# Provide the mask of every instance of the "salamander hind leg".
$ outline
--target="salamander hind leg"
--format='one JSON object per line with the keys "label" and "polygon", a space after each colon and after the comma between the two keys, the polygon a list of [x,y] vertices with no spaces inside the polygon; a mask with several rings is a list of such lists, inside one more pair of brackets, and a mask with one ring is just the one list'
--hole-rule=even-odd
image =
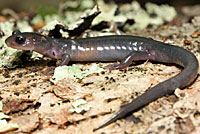
{"label": "salamander hind leg", "polygon": [[113,64],[103,67],[106,69],[111,69],[109,70],[118,69],[123,69],[127,67],[131,64],[134,59],[134,55],[136,54],[133,53],[131,53],[127,56],[125,56],[127,57],[118,64]]}
{"label": "salamander hind leg", "polygon": [[148,59],[148,54],[143,52],[134,52],[136,51],[132,52],[126,56],[124,60],[123,60],[118,64],[113,64],[103,67],[106,69],[111,69],[109,70],[118,69],[123,69],[129,66],[133,61],[144,60]]}

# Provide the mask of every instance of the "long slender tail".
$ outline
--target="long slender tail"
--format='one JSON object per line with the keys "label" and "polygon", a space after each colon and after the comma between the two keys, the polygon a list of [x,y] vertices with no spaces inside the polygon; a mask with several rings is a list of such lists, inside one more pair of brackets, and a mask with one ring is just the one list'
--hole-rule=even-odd
{"label": "long slender tail", "polygon": [[[131,112],[133,112],[143,107],[153,101],[167,94],[170,94],[174,92],[176,88],[182,88],[186,86],[187,86],[193,82],[197,75],[199,66],[198,62],[196,58],[192,53],[185,50],[181,48],[177,47],[175,47],[177,48],[171,51],[175,51],[167,54],[168,56],[169,54],[172,63],[178,64],[184,67],[184,68],[180,73],[173,77],[163,82],[162,82],[148,90],[148,91],[137,98],[130,103],[124,106],[110,118],[98,127],[94,128],[94,132],[95,131],[114,122],[115,121],[123,117],[127,114]],[[165,62],[170,62],[168,61],[162,61]],[[156,58],[159,59],[159,57]]]}

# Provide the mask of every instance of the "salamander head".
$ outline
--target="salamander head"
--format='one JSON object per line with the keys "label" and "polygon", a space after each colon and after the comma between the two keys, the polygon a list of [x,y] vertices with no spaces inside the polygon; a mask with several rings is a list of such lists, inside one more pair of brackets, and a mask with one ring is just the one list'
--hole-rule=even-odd
{"label": "salamander head", "polygon": [[35,46],[40,46],[41,48],[45,46],[43,46],[39,45],[42,43],[44,44],[46,40],[46,37],[39,34],[33,33],[22,33],[18,30],[15,30],[10,37],[7,38],[5,42],[6,42],[7,46],[17,49],[22,50],[34,50],[35,48]]}

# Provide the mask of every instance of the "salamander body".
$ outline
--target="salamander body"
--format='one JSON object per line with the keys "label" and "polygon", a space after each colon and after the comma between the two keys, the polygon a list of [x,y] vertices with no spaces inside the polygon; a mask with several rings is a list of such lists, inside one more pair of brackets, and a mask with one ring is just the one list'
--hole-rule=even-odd
{"label": "salamander body", "polygon": [[148,38],[134,36],[122,35],[117,35],[97,37],[90,38],[76,39],[56,39],[34,33],[22,33],[19,31],[14,31],[12,35],[6,39],[6,44],[10,47],[22,50],[32,50],[40,53],[48,57],[56,59],[61,60],[60,66],[67,65],[71,61],[120,61],[120,64],[113,64],[105,67],[111,69],[121,69],[126,67],[130,65],[133,61],[144,60],[149,60],[161,62],[166,63],[171,63],[179,65],[183,67],[183,69],[180,73],[173,77],[153,87],[130,103],[120,108],[120,110],[113,115],[113,116],[98,127],[93,130],[96,130],[109,124],[123,117],[129,113],[137,110],[148,104],[153,101],[165,95],[170,94],[174,92],[176,88],[183,88],[187,86],[193,82],[196,78],[199,66],[198,62],[195,56],[190,52],[182,48],[175,46],[171,45]]}

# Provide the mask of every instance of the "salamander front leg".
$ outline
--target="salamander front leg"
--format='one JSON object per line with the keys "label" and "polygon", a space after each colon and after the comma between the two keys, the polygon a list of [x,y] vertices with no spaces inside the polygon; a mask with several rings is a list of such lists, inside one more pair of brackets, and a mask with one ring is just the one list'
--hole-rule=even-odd
{"label": "salamander front leg", "polygon": [[59,66],[67,65],[68,64],[70,60],[70,56],[68,54],[64,54],[62,57],[62,58],[61,62]]}
{"label": "salamander front leg", "polygon": [[[68,64],[70,60],[70,56],[66,54],[61,57],[63,57],[59,66],[67,65]],[[52,70],[48,72],[47,75],[53,74],[54,72],[54,70]]]}

